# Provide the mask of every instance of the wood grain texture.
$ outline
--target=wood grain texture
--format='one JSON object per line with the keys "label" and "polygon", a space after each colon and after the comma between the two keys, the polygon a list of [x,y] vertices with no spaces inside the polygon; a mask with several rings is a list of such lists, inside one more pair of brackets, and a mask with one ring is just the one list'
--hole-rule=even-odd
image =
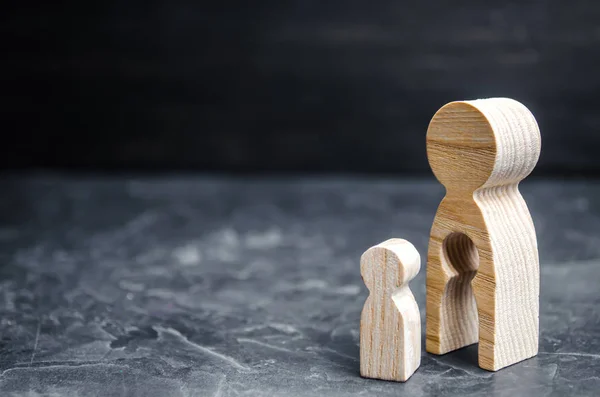
{"label": "wood grain texture", "polygon": [[427,269],[427,306],[426,351],[437,354],[443,354],[479,341],[479,364],[481,368],[494,371],[536,355],[538,351],[539,325],[539,261],[535,229],[526,204],[518,189],[518,184],[535,168],[541,149],[541,137],[535,118],[523,104],[504,97],[480,100],[449,103],[440,109],[431,120],[427,134],[427,152],[430,165],[437,178],[446,188],[446,194],[438,209],[431,231]]}
{"label": "wood grain texture", "polygon": [[420,255],[411,243],[402,239],[390,239],[368,249],[361,257],[361,275],[370,292],[362,312],[360,330],[360,372],[363,377],[405,382],[420,365],[421,351],[421,329],[419,309],[408,283],[416,276],[420,269]]}

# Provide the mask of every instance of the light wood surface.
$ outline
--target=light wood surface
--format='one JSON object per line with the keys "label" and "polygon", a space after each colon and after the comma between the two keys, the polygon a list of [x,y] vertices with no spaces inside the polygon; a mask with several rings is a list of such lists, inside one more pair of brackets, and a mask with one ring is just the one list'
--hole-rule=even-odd
{"label": "light wood surface", "polygon": [[366,301],[361,315],[360,338],[360,376],[395,381],[406,381],[420,365],[421,353],[421,327],[419,309],[408,284],[420,271],[420,255],[411,243],[402,239],[390,239],[367,250],[361,257],[361,274],[370,294]]}
{"label": "light wood surface", "polygon": [[479,342],[479,367],[494,371],[536,355],[538,351],[539,317],[539,261],[535,229],[527,206],[517,186],[534,168],[540,155],[541,139],[537,124],[531,112],[519,102],[504,97],[480,100],[449,103],[440,109],[432,119],[427,134],[427,152],[430,165],[436,177],[446,187],[446,194],[437,211],[430,236],[427,269],[427,301],[426,350],[431,353],[442,354]]}

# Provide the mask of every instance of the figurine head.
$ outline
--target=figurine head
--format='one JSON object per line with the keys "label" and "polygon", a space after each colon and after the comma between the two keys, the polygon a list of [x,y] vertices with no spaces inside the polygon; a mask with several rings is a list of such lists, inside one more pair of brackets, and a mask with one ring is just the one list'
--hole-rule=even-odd
{"label": "figurine head", "polygon": [[392,293],[399,287],[406,284],[416,276],[420,269],[420,255],[414,246],[407,240],[394,238],[385,241],[366,250],[361,257],[361,274],[365,284],[369,290],[376,288],[387,293]]}
{"label": "figurine head", "polygon": [[541,149],[541,139],[539,129],[534,117],[526,107],[515,100],[504,98],[493,98],[471,101],[452,102],[444,106],[435,114],[430,123],[427,134],[427,155],[432,170],[439,181],[449,190],[460,189],[466,191],[473,191],[479,188],[517,183],[531,173],[537,163]]}

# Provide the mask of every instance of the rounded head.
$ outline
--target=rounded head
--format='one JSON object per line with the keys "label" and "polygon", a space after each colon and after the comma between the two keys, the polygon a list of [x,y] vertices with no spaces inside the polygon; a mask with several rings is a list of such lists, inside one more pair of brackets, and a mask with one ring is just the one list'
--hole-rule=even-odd
{"label": "rounded head", "polygon": [[513,183],[517,183],[531,173],[537,162],[541,151],[541,139],[539,129],[534,117],[526,107],[517,101],[506,98],[493,98],[471,101],[452,102],[444,106],[435,114],[430,123],[427,134],[427,155],[432,170],[439,181],[448,189],[464,189],[472,191],[478,188]]}
{"label": "rounded head", "polygon": [[420,269],[420,255],[414,246],[406,240],[402,239],[390,239],[368,249],[361,257],[361,274],[366,286],[371,290],[373,288],[382,289],[387,292],[392,292],[403,284],[406,284],[416,276]]}

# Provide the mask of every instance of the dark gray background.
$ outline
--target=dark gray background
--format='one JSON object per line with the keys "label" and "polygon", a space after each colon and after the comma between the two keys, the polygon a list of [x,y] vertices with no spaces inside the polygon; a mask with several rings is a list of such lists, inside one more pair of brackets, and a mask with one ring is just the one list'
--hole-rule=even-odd
{"label": "dark gray background", "polygon": [[428,121],[439,107],[451,100],[507,95],[525,103],[535,114],[543,132],[543,152],[536,174],[591,175],[600,170],[596,154],[598,138],[600,8],[596,1],[439,1],[277,0],[204,2],[177,0],[148,1],[63,2],[58,4],[19,2],[0,14],[0,32],[4,42],[0,92],[4,125],[0,164],[6,167],[60,167],[70,169],[175,169],[234,172],[277,171],[428,173],[424,141]]}

